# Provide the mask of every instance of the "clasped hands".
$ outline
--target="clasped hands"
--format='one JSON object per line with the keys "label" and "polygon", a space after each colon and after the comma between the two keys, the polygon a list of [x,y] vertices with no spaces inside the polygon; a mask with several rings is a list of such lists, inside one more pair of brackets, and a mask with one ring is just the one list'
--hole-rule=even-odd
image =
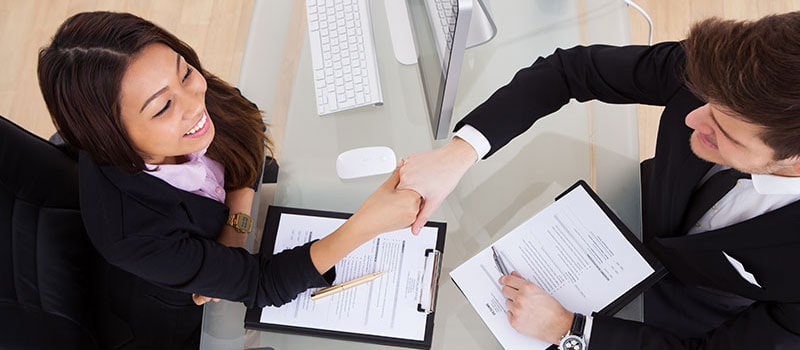
{"label": "clasped hands", "polygon": [[390,177],[374,192],[366,200],[354,215],[353,219],[373,226],[368,231],[379,233],[392,231],[411,226],[412,234],[418,234],[430,217],[454,188],[466,172],[477,160],[477,155],[473,148],[463,140],[456,138],[449,144],[438,149],[410,156],[399,161],[397,167]]}

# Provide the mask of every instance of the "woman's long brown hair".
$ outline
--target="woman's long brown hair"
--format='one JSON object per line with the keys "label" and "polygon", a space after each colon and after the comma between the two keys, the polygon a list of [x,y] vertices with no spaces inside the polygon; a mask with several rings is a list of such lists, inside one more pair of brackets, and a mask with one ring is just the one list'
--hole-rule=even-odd
{"label": "woman's long brown hair", "polygon": [[145,47],[154,43],[163,43],[185,58],[207,80],[206,107],[216,129],[215,137],[206,154],[225,167],[225,189],[235,189],[253,185],[261,171],[265,153],[272,151],[272,143],[265,133],[266,128],[261,113],[255,105],[243,97],[237,89],[203,69],[194,50],[172,34],[150,22],[132,14],[107,12],[87,12],[77,14],[66,20],[57,31],[50,45],[40,50],[38,68],[39,84],[49,111],[59,133],[69,145],[88,153],[97,164],[117,166],[130,173],[146,170],[144,160],[135,150],[121,120],[119,98],[122,77],[132,59]]}

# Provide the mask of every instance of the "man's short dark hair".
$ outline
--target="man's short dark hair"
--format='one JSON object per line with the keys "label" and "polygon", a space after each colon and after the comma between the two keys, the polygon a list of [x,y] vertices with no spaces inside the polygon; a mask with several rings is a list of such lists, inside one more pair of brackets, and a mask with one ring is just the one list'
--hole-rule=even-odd
{"label": "man's short dark hair", "polygon": [[766,16],[756,21],[736,21],[713,18],[696,23],[685,41],[687,86],[702,99],[719,105],[743,120],[762,126],[765,130],[760,136],[763,142],[775,151],[774,160],[781,160],[800,155],[800,11],[783,14]]}

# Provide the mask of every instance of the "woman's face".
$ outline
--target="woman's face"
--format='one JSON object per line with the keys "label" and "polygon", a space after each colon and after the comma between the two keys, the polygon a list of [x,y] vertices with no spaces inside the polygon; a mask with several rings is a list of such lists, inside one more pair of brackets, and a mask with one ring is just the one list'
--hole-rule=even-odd
{"label": "woman's face", "polygon": [[204,149],[211,143],[215,133],[214,127],[205,107],[205,95],[207,87],[204,77],[185,61],[183,57],[166,45],[158,43],[146,46],[132,61],[123,76],[121,84],[121,120],[135,148],[146,162],[152,164],[181,163],[181,156]]}

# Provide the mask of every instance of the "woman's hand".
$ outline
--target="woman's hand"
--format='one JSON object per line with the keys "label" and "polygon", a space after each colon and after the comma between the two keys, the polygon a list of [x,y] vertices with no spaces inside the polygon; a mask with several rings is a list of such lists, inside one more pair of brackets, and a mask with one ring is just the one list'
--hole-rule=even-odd
{"label": "woman's hand", "polygon": [[396,188],[403,190],[409,189],[415,191],[423,197],[423,203],[418,215],[412,226],[412,232],[417,235],[433,213],[437,210],[444,200],[452,191],[466,172],[477,160],[477,152],[465,141],[456,137],[448,144],[438,149],[412,155],[403,161],[400,170],[400,182]]}
{"label": "woman's hand", "polygon": [[311,258],[314,265],[321,274],[326,272],[337,262],[364,243],[380,234],[408,227],[416,218],[420,206],[421,198],[417,192],[410,190],[397,190],[396,187],[399,182],[399,173],[397,168],[386,181],[372,194],[365,201],[362,205],[353,215],[331,234],[313,243],[310,249]]}
{"label": "woman's hand", "polygon": [[573,313],[567,310],[554,298],[538,286],[524,279],[516,270],[510,275],[503,276],[498,281],[503,285],[502,292],[506,299],[509,321],[512,327],[520,333],[552,343],[556,345],[572,326]]}
{"label": "woman's hand", "polygon": [[365,232],[375,235],[409,227],[417,217],[421,202],[421,195],[413,190],[406,190],[396,189],[400,179],[399,167],[391,175],[376,191],[371,194],[354,214],[349,221],[358,225]]}

